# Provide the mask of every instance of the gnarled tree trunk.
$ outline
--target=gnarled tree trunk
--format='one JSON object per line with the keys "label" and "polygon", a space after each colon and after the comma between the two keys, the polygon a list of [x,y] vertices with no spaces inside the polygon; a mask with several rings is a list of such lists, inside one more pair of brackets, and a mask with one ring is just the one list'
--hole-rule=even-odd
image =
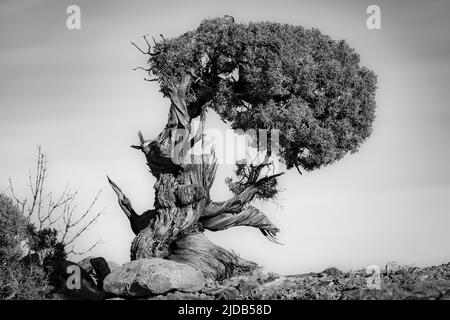
{"label": "gnarled tree trunk", "polygon": [[[274,235],[279,231],[262,212],[248,204],[258,192],[261,183],[270,179],[275,179],[279,174],[256,180],[240,193],[225,202],[212,202],[209,195],[217,167],[217,160],[213,152],[197,156],[187,155],[187,151],[197,142],[203,138],[204,110],[205,105],[187,105],[185,99],[186,92],[192,77],[187,71],[178,84],[170,86],[169,94],[171,102],[168,122],[164,130],[153,140],[146,140],[139,133],[140,145],[132,147],[140,150],[144,153],[151,172],[156,178],[154,208],[140,215],[135,212],[129,200],[118,186],[111,179],[109,182],[118,196],[119,204],[129,219],[133,231],[136,235],[131,247],[131,259],[158,257],[188,264],[202,271],[206,276],[218,279],[228,277],[234,273],[256,269],[256,264],[238,257],[237,255],[217,246],[207,239],[203,233],[204,229],[215,231],[243,225],[259,228],[266,237],[275,241]],[[201,120],[201,125],[194,135],[192,131],[191,121],[198,116]]]}

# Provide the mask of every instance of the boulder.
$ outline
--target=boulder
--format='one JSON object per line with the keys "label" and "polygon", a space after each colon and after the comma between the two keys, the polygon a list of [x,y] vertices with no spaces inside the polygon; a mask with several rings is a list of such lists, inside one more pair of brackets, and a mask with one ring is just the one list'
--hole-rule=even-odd
{"label": "boulder", "polygon": [[216,296],[216,299],[219,300],[235,300],[238,298],[239,294],[239,290],[233,287],[227,287],[223,289],[220,294]]}
{"label": "boulder", "polygon": [[[79,265],[89,273],[94,272],[93,267],[90,260],[98,258],[99,257],[89,256],[79,261],[78,264]],[[120,265],[117,263],[113,261],[106,261],[111,271],[113,271],[116,269],[120,268]]]}
{"label": "boulder", "polygon": [[388,263],[387,263],[385,268],[385,272],[387,275],[396,274],[400,272],[405,271],[408,269],[407,267],[396,262],[390,262]]}
{"label": "boulder", "polygon": [[236,300],[238,297],[240,293],[238,289],[234,287],[230,286],[226,286],[218,285],[215,287],[208,288],[203,290],[203,293],[212,299],[223,300]]}
{"label": "boulder", "polygon": [[[96,284],[101,283],[104,277],[108,272],[103,276],[104,275],[98,275],[93,265],[91,260],[95,261],[94,262],[104,258],[100,257],[89,256],[79,261],[78,264],[79,265],[90,275]],[[111,261],[107,261],[105,260],[108,267],[111,272],[121,267],[120,266],[120,265],[115,262]]]}
{"label": "boulder", "polygon": [[240,292],[246,292],[258,289],[259,285],[257,281],[253,279],[246,279],[248,280],[240,279],[238,287]]}
{"label": "boulder", "polygon": [[89,273],[94,270],[90,262],[90,259],[95,258],[94,256],[89,256],[85,258],[84,258],[76,263]]}
{"label": "boulder", "polygon": [[[60,299],[77,300],[101,300],[108,296],[107,294],[97,286],[87,271],[77,264],[70,261],[65,260],[54,264],[52,267],[52,271],[49,278],[51,284],[55,289],[53,293]],[[79,279],[75,278],[79,275]]]}
{"label": "boulder", "polygon": [[176,291],[177,292],[173,292],[163,295],[153,296],[149,298],[146,299],[150,300],[212,300],[213,298],[203,293],[187,293]]}
{"label": "boulder", "polygon": [[146,297],[160,295],[171,291],[194,292],[199,291],[205,286],[206,281],[203,275],[200,271],[185,264],[159,258],[151,258],[149,259],[141,259],[129,262],[109,274],[104,280],[104,290],[115,295],[125,297]]}
{"label": "boulder", "polygon": [[322,274],[325,274],[326,276],[335,277],[340,277],[344,276],[344,273],[342,271],[335,267],[329,267],[322,271]]}

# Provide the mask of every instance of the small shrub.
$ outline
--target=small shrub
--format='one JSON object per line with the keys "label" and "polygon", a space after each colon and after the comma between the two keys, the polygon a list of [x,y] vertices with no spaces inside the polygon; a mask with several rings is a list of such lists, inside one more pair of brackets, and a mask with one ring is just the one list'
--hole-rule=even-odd
{"label": "small shrub", "polygon": [[12,200],[3,194],[0,194],[0,299],[25,299],[29,300],[42,299],[47,295],[49,288],[46,273],[43,267],[35,264],[27,264],[22,263],[23,257],[22,243],[28,239],[27,230],[28,225],[27,220],[22,214]]}

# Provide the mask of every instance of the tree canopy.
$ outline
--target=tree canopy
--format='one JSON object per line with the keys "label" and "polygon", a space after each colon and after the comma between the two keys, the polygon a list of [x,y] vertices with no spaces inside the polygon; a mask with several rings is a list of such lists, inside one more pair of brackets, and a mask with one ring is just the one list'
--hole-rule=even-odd
{"label": "tree canopy", "polygon": [[359,55],[344,40],[336,41],[316,29],[307,29],[301,26],[269,22],[247,23],[235,23],[233,18],[227,17],[204,20],[197,29],[175,38],[156,41],[150,54],[148,73],[159,83],[163,94],[167,95],[171,84],[180,82],[185,71],[193,76],[186,95],[186,101],[191,117],[195,117],[205,104],[216,111],[234,129],[280,129],[280,155],[289,169],[294,166],[310,170],[316,169],[340,159],[348,152],[355,152],[361,144],[371,133],[375,108],[376,74],[361,65]]}

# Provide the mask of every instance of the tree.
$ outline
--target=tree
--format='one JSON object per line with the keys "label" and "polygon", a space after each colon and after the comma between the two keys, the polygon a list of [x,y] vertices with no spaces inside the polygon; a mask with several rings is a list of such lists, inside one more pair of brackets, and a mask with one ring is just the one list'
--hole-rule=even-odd
{"label": "tree", "polygon": [[[148,57],[147,67],[137,67],[151,76],[145,80],[159,83],[161,93],[171,101],[166,128],[154,139],[147,141],[139,131],[139,145],[131,147],[143,151],[151,172],[156,179],[154,208],[138,215],[123,192],[113,181],[109,180],[118,197],[120,206],[129,219],[136,237],[131,245],[131,259],[160,257],[185,263],[200,269],[205,275],[220,279],[237,272],[253,269],[257,266],[213,244],[201,233],[205,229],[215,231],[242,225],[258,228],[270,240],[276,241],[275,235],[279,230],[263,213],[249,204],[256,198],[271,199],[277,194],[277,177],[282,174],[268,170],[277,155],[288,168],[310,171],[335,162],[349,152],[356,152],[363,141],[370,137],[375,108],[376,75],[360,64],[359,55],[344,41],[335,41],[315,29],[310,30],[299,26],[267,22],[246,24],[236,23],[232,17],[226,17],[204,20],[197,29],[172,39],[153,40],[153,45],[145,35],[146,48],[133,44],[139,51]],[[209,194],[217,167],[214,149],[208,154],[196,155],[189,152],[195,144],[203,142],[203,130],[207,108],[215,111],[235,130],[266,129],[270,137],[276,129],[280,129],[277,147],[279,154],[272,154],[273,146],[263,146],[257,150],[266,155],[262,163],[237,163],[237,181],[226,180],[234,196],[225,202],[212,201]],[[257,133],[252,139],[254,145],[260,146],[260,137]],[[194,130],[194,120],[201,124]]]}

